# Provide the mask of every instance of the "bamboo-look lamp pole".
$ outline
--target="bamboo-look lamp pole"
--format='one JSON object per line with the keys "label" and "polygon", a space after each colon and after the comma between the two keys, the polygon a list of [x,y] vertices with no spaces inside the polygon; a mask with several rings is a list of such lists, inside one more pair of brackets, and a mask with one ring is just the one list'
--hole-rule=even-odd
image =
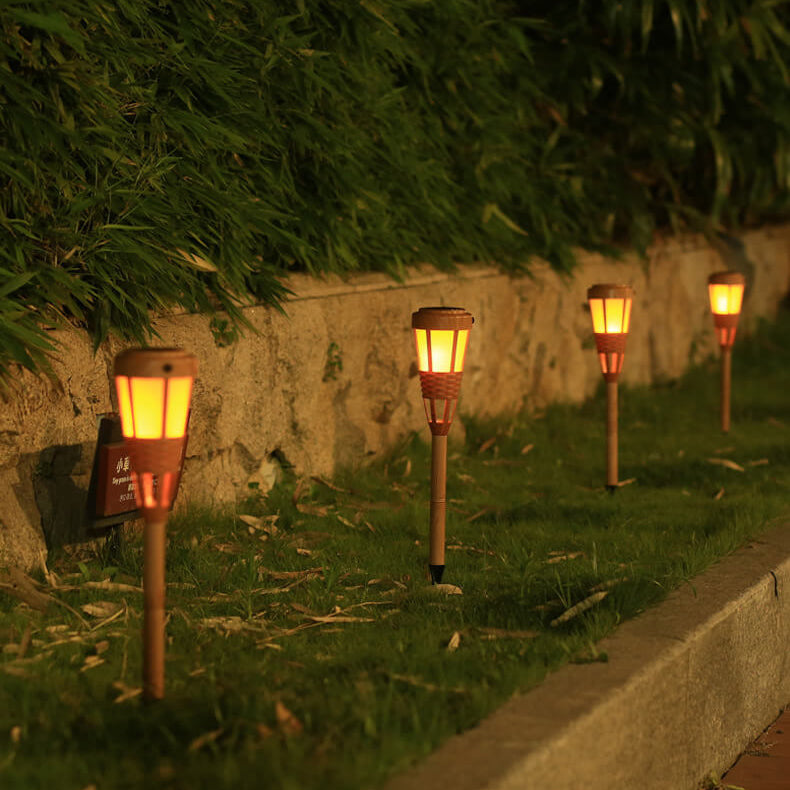
{"label": "bamboo-look lamp pole", "polygon": [[164,696],[165,618],[165,530],[169,508],[172,503],[185,435],[193,382],[198,370],[195,357],[179,349],[128,349],[115,358],[114,373],[122,430],[129,453],[137,505],[144,517],[144,554],[143,695],[146,700],[157,700]]}
{"label": "bamboo-look lamp pole", "polygon": [[446,471],[447,437],[457,406],[469,333],[474,322],[473,316],[462,308],[443,307],[421,308],[412,315],[412,326],[414,331],[423,402],[432,436],[432,454],[429,569],[433,585],[441,583],[445,565]]}
{"label": "bamboo-look lamp pole", "polygon": [[734,271],[712,273],[708,281],[710,303],[721,351],[721,398],[720,402],[721,430],[726,433],[730,428],[731,357],[731,350],[733,346],[742,305],[745,283],[744,275]]}
{"label": "bamboo-look lamp pole", "polygon": [[594,334],[601,367],[606,382],[607,394],[607,489],[613,493],[618,486],[618,377],[622,370],[626,345],[630,324],[633,290],[630,286],[609,284],[597,284],[588,289],[587,295],[592,318]]}

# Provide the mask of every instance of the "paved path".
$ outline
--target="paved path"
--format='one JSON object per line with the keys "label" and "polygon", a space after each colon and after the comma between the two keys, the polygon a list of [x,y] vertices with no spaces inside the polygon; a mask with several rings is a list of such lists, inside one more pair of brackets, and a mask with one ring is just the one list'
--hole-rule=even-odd
{"label": "paved path", "polygon": [[734,766],[723,778],[722,783],[725,788],[733,786],[749,790],[790,790],[790,706],[785,711],[740,757]]}

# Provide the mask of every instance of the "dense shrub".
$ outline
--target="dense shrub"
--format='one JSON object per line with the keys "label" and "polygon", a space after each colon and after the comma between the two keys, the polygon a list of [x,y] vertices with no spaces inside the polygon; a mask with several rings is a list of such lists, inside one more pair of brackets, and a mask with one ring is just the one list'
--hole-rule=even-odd
{"label": "dense shrub", "polygon": [[428,261],[443,266],[482,258],[519,271],[537,254],[564,271],[573,267],[573,246],[605,250],[621,241],[644,248],[657,226],[715,231],[787,215],[790,172],[789,36],[787,3],[762,0],[613,0],[574,3],[504,0],[177,0],[60,0],[9,2],[0,6],[0,217],[4,230],[0,268],[0,372],[13,362],[36,368],[45,360],[48,326],[64,320],[85,324],[98,344],[109,331],[145,340],[150,311],[174,305],[231,316],[216,321],[217,334],[232,334],[241,321],[239,299],[279,303],[284,294],[279,278],[290,270],[318,272],[376,268],[399,276],[410,263]]}

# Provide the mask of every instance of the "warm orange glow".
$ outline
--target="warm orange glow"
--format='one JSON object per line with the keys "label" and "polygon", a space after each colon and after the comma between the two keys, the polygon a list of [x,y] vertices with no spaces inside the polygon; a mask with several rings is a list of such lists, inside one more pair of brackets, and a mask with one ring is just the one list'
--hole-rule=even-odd
{"label": "warm orange glow", "polygon": [[458,337],[454,366],[454,372],[462,372],[464,367],[465,357],[469,334],[469,330],[458,330]]}
{"label": "warm orange glow", "polygon": [[605,299],[606,326],[606,333],[622,333],[624,330],[623,326],[624,310],[624,299]]}
{"label": "warm orange glow", "polygon": [[116,376],[115,378],[121,421],[122,433],[125,438],[134,437],[134,428],[130,396],[129,391],[129,382],[127,376]]}
{"label": "warm orange glow", "polygon": [[455,333],[453,330],[430,330],[430,345],[431,367],[432,372],[448,373],[452,371],[452,364],[453,348]]}
{"label": "warm orange glow", "polygon": [[193,380],[192,377],[176,377],[168,379],[135,377],[131,378],[131,394],[129,376],[116,376],[116,387],[122,426],[122,432],[125,438],[133,438],[158,439],[162,438],[162,429],[164,402],[164,386],[167,381],[167,410],[164,438],[182,438],[185,433]]}
{"label": "warm orange glow", "polygon": [[599,334],[605,333],[605,325],[603,299],[590,299],[589,302],[592,317],[594,333]]}
{"label": "warm orange glow", "polygon": [[711,309],[714,314],[721,315],[740,315],[744,290],[744,284],[709,283],[709,293]]}
{"label": "warm orange glow", "polygon": [[421,371],[428,371],[430,368],[428,358],[427,333],[427,329],[414,329],[417,348],[418,364],[418,369]]}
{"label": "warm orange glow", "polygon": [[165,427],[165,438],[182,438],[185,433],[192,386],[192,377],[175,377],[167,380],[168,384],[167,411]]}
{"label": "warm orange glow", "polygon": [[[416,341],[419,370],[425,372],[436,372],[441,373],[462,372],[468,339],[469,330],[428,330],[419,328],[414,330]],[[453,358],[453,349],[454,337],[457,333],[458,337],[454,360]]]}
{"label": "warm orange glow", "polygon": [[594,334],[627,334],[630,327],[630,322],[632,299],[614,298],[590,298],[589,303],[592,317]]}
{"label": "warm orange glow", "polygon": [[630,327],[630,322],[632,303],[632,299],[628,297],[625,301],[625,316],[624,320],[623,333],[628,334]]}
{"label": "warm orange glow", "polygon": [[164,408],[165,378],[153,378],[131,377],[131,399],[134,418],[135,437],[139,439],[162,439]]}
{"label": "warm orange glow", "polygon": [[135,487],[136,502],[138,507],[151,509],[156,507],[156,500],[154,490],[154,475],[146,471],[140,475],[133,472],[132,474]]}

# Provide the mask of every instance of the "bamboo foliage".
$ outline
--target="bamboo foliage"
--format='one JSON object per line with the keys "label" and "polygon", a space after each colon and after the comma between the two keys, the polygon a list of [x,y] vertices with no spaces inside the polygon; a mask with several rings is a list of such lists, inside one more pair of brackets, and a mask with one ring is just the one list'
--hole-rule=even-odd
{"label": "bamboo foliage", "polygon": [[245,329],[241,306],[246,300],[278,305],[287,295],[280,278],[289,271],[330,272],[377,269],[400,277],[409,264],[427,261],[446,268],[457,262],[488,260],[521,272],[539,255],[563,272],[573,268],[573,247],[611,251],[624,242],[644,249],[658,227],[714,232],[787,216],[790,179],[789,20],[787,2],[758,0],[579,0],[574,4],[485,0],[367,0],[349,4],[320,0],[181,0],[177,4],[142,0],[38,0],[3,4],[0,10],[0,321],[0,375],[16,364],[39,370],[54,350],[48,328],[67,321],[87,327],[97,345],[109,332],[144,342],[151,334],[150,311],[176,306],[215,315],[215,326]]}

